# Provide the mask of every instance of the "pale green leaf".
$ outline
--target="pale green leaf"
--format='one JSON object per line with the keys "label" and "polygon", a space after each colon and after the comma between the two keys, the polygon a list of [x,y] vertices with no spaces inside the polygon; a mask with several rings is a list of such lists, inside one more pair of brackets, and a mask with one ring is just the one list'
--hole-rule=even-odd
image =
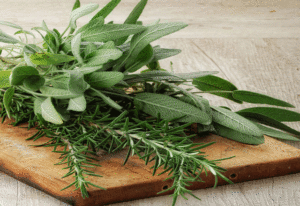
{"label": "pale green leaf", "polygon": [[82,64],[83,62],[83,60],[80,54],[81,37],[81,33],[80,33],[76,35],[75,35],[72,40],[71,43],[71,49],[73,54],[76,58],[78,62]]}
{"label": "pale green leaf", "polygon": [[111,60],[115,60],[122,56],[122,52],[120,50],[116,49],[102,49],[95,51],[90,59],[87,60],[86,66],[95,66],[102,65],[110,61]]}
{"label": "pale green leaf", "polygon": [[151,93],[144,92],[136,95],[134,102],[135,106],[139,109],[152,116],[157,117],[157,114],[160,113],[162,119],[169,119],[178,118],[184,116],[186,116],[178,121],[186,122],[190,122],[199,123],[206,125],[210,125],[211,121],[210,117],[204,112],[197,108],[191,105],[166,95]]}
{"label": "pale green leaf", "polygon": [[22,53],[24,54],[24,59],[27,65],[32,67],[36,67],[36,65],[32,63],[29,57],[26,52]]}
{"label": "pale green leaf", "polygon": [[0,31],[0,42],[6,43],[10,43],[14,44],[19,43],[19,40],[18,40],[11,36],[5,33],[1,30]]}
{"label": "pale green leaf", "polygon": [[80,96],[80,95],[72,93],[69,91],[65,89],[53,88],[55,87],[42,86],[40,89],[41,93],[48,96],[48,97],[52,97],[58,99],[65,99],[74,98]]}
{"label": "pale green leaf", "polygon": [[71,110],[81,112],[86,110],[86,105],[87,103],[85,98],[84,95],[82,95],[80,96],[75,98],[71,98],[69,101],[69,104],[67,110]]}
{"label": "pale green leaf", "polygon": [[63,122],[60,116],[53,105],[51,99],[51,97],[48,97],[47,99],[42,102],[41,106],[42,116],[45,120],[54,124],[63,124]]}
{"label": "pale green leaf", "polygon": [[11,86],[9,80],[9,76],[10,78],[11,71],[0,71],[0,88],[4,88],[9,87]]}
{"label": "pale green leaf", "polygon": [[258,127],[265,135],[279,139],[287,140],[292,141],[300,141],[300,139],[289,134],[278,130],[276,130],[272,128],[267,127],[257,123],[255,123]]}
{"label": "pale green leaf", "polygon": [[86,75],[84,74],[89,74],[102,69],[103,67],[103,65],[98,65],[100,66],[88,67],[87,66],[75,68],[74,70],[78,70],[79,71],[83,74]]}
{"label": "pale green leaf", "polygon": [[95,27],[99,28],[104,25],[104,19],[103,17],[99,17],[96,19],[92,20],[88,23],[83,26],[76,31],[76,35],[77,34],[81,32],[84,31],[93,27]]}
{"label": "pale green leaf", "polygon": [[22,27],[16,24],[10,22],[4,21],[0,21],[0,24],[3,25],[18,29],[22,29]]}
{"label": "pale green leaf", "polygon": [[60,54],[46,53],[34,53],[36,54],[32,54],[30,57],[31,62],[37,65],[46,65],[44,66],[55,64],[53,65],[58,64],[75,60],[76,58],[72,56]]}
{"label": "pale green leaf", "polygon": [[97,4],[91,3],[80,7],[76,9],[71,12],[70,23],[70,27],[74,29],[76,29],[76,20],[83,16],[84,16],[91,13],[97,9],[98,9],[99,5]]}
{"label": "pale green leaf", "polygon": [[121,110],[122,108],[122,106],[121,106],[114,101],[109,97],[105,95],[101,92],[97,90],[92,90],[94,91],[93,94],[100,97],[104,102],[113,108],[117,110]]}
{"label": "pale green leaf", "polygon": [[69,91],[74,94],[79,94],[79,95],[84,93],[84,91],[90,87],[86,81],[84,80],[84,76],[80,71],[76,70],[73,70],[69,71],[70,76],[68,84],[69,87],[68,88]]}
{"label": "pale green leaf", "polygon": [[174,56],[180,53],[182,51],[179,49],[172,49],[160,48],[160,46],[155,46],[154,48],[153,46],[154,57],[152,61],[157,61],[163,59],[170,58],[168,57]]}
{"label": "pale green leaf", "polygon": [[14,35],[19,34],[23,34],[21,33],[25,34],[28,34],[34,37],[35,38],[36,38],[34,34],[32,32],[24,30],[19,30],[15,32]]}
{"label": "pale green leaf", "polygon": [[40,114],[42,115],[41,105],[47,98],[40,97],[36,97],[34,101],[34,111],[35,115]]}
{"label": "pale green leaf", "polygon": [[9,87],[5,92],[3,98],[3,103],[6,110],[6,112],[8,116],[9,120],[10,118],[10,109],[13,97],[15,91],[14,87]]}
{"label": "pale green leaf", "polygon": [[108,88],[118,83],[123,79],[124,75],[124,74],[120,72],[116,72],[110,71],[112,72],[94,72],[90,74],[84,76],[85,81],[93,87],[96,88]]}

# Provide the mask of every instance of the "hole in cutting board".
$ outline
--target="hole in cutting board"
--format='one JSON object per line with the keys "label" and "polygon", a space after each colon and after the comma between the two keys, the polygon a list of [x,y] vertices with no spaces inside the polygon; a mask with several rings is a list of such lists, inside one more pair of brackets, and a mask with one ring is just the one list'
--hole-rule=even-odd
{"label": "hole in cutting board", "polygon": [[163,186],[163,190],[164,190],[168,189],[168,185],[164,185],[166,186]]}
{"label": "hole in cutting board", "polygon": [[237,176],[238,175],[234,173],[230,175],[230,179],[235,179]]}

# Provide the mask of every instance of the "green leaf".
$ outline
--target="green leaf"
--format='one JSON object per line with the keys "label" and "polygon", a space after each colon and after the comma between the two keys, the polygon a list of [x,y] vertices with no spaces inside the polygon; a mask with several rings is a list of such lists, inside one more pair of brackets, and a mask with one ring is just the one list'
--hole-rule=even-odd
{"label": "green leaf", "polygon": [[211,106],[213,113],[213,122],[215,122],[219,124],[241,133],[248,135],[259,137],[263,135],[257,126],[255,125],[250,121],[234,112],[228,110],[220,107],[217,107]]}
{"label": "green leaf", "polygon": [[251,107],[253,108],[249,108],[237,111],[238,114],[247,113],[251,113],[260,114],[271,118],[278,121],[282,122],[289,122],[300,121],[300,113],[284,109],[279,108],[267,107]]}
{"label": "green leaf", "polygon": [[154,57],[152,61],[152,62],[157,61],[163,59],[170,58],[168,57],[174,56],[180,53],[182,51],[179,49],[172,49],[160,48],[160,46],[155,46],[154,48],[153,46]]}
{"label": "green leaf", "polygon": [[18,30],[18,31],[13,34],[15,35],[20,34],[25,33],[23,34],[28,34],[34,37],[35,38],[36,38],[34,34],[32,32],[23,30]]}
{"label": "green leaf", "polygon": [[24,51],[24,59],[28,67],[29,66],[36,67],[36,65],[31,62],[29,57]]}
{"label": "green leaf", "polygon": [[80,7],[80,0],[76,0],[73,6],[72,11]]}
{"label": "green leaf", "polygon": [[282,123],[281,122],[266,116],[261,114],[248,112],[241,112],[240,115],[252,121],[261,123],[272,127],[277,128],[282,130],[296,135],[300,135],[300,132]]}
{"label": "green leaf", "polygon": [[24,87],[29,90],[34,91],[34,92],[39,90],[41,86],[43,86],[45,82],[45,78],[39,75],[34,75],[30,76],[24,79],[23,84]]}
{"label": "green leaf", "polygon": [[98,9],[99,5],[97,4],[90,3],[90,4],[85,5],[76,9],[71,12],[70,23],[70,28],[76,29],[77,25],[76,27],[76,20],[83,16],[84,16],[91,13],[97,9]]}
{"label": "green leaf", "polygon": [[94,72],[90,74],[84,76],[85,81],[93,87],[96,88],[107,88],[111,87],[119,82],[123,79],[124,75],[124,74],[120,72],[116,72],[110,71],[112,72]]}
{"label": "green leaf", "polygon": [[9,77],[11,73],[11,71],[0,71],[0,88],[4,88],[12,86],[10,84]]}
{"label": "green leaf", "polygon": [[259,136],[256,136],[239,132],[230,128],[224,126],[220,124],[218,124],[214,122],[213,125],[215,129],[217,134],[223,137],[239,142],[247,144],[252,144],[256,145],[264,143],[265,140],[263,135]]}
{"label": "green leaf", "polygon": [[72,56],[60,54],[46,53],[34,53],[36,54],[32,54],[30,57],[31,62],[37,65],[46,65],[44,66],[55,64],[53,65],[58,64],[66,62],[69,62],[75,60],[76,58]]}
{"label": "green leaf", "polygon": [[122,0],[113,0],[110,2],[97,13],[91,20],[91,21],[101,16],[105,19],[112,11],[121,1]]}
{"label": "green leaf", "polygon": [[13,37],[12,37],[9,35],[5,33],[1,30],[0,31],[0,42],[6,43],[10,43],[14,44],[19,43],[19,40],[18,40]]}
{"label": "green leaf", "polygon": [[14,87],[9,87],[5,92],[3,98],[3,103],[6,110],[6,112],[8,116],[9,120],[10,118],[10,109],[13,97],[15,91]]}
{"label": "green leaf", "polygon": [[300,139],[288,134],[284,132],[267,127],[257,123],[255,123],[258,127],[263,133],[264,134],[268,136],[280,139],[294,141],[300,141]]}
{"label": "green leaf", "polygon": [[72,40],[71,43],[71,49],[73,54],[76,58],[78,62],[82,64],[83,62],[83,60],[80,54],[81,38],[81,33],[80,33],[76,35],[75,35]]}
{"label": "green leaf", "polygon": [[93,90],[94,92],[93,94],[102,98],[104,102],[113,108],[120,111],[122,108],[122,106],[121,106],[114,101],[109,97],[105,95],[99,91],[97,90]]}
{"label": "green leaf", "polygon": [[235,90],[232,95],[233,95],[234,98],[238,100],[247,102],[251,103],[262,104],[266,104],[279,106],[286,107],[294,107],[294,106],[287,102],[271,97],[270,97],[266,95],[253,92],[241,90]]}
{"label": "green leaf", "polygon": [[68,89],[71,93],[76,94],[83,94],[85,90],[86,90],[90,87],[86,81],[84,80],[84,76],[80,71],[76,70],[73,70],[69,71],[70,76],[68,84]]}
{"label": "green leaf", "polygon": [[87,60],[86,66],[93,66],[102,65],[110,61],[111,60],[115,60],[122,56],[122,52],[120,50],[116,49],[101,49],[94,52],[93,53],[91,58]]}
{"label": "green leaf", "polygon": [[75,68],[74,70],[78,70],[79,71],[83,74],[86,75],[84,74],[89,74],[99,70],[103,68],[103,66],[101,65],[93,67],[85,67],[87,66]]}
{"label": "green leaf", "polygon": [[63,124],[63,122],[60,116],[53,105],[51,99],[51,97],[49,97],[44,101],[42,102],[41,106],[42,116],[45,120],[54,124]]}
{"label": "green leaf", "polygon": [[22,29],[23,28],[18,25],[10,22],[4,21],[0,21],[1,26],[2,25],[5,25],[10,27],[18,29]]}
{"label": "green leaf", "polygon": [[99,28],[103,26],[104,24],[104,18],[100,16],[100,17],[97,18],[92,20],[88,23],[83,26],[76,31],[76,34],[81,33],[79,32],[86,31],[88,29],[95,27]]}
{"label": "green leaf", "polygon": [[71,98],[69,101],[69,104],[67,110],[71,110],[81,112],[86,110],[86,105],[87,103],[85,98],[84,95],[82,95],[80,96],[75,98]]}
{"label": "green leaf", "polygon": [[84,51],[84,54],[85,58],[91,53],[97,50],[97,46],[93,43],[91,42],[89,42]]}
{"label": "green leaf", "polygon": [[70,77],[68,76],[64,76],[63,75],[60,77],[58,77],[54,80],[52,80],[50,81],[52,86],[55,88],[68,90],[69,86]]}
{"label": "green leaf", "polygon": [[46,100],[46,98],[40,97],[36,97],[34,101],[34,111],[35,115],[40,114],[42,114],[41,104]]}
{"label": "green leaf", "polygon": [[56,107],[55,105],[55,110],[56,110],[63,121],[67,121],[71,118],[70,117],[69,111],[64,108],[60,107],[62,106],[57,105]]}
{"label": "green leaf", "polygon": [[237,90],[236,86],[233,85],[233,84],[226,80],[216,76],[210,75],[202,77],[201,77],[194,79],[192,83],[194,84],[196,88],[200,89],[202,91],[222,91],[220,92],[214,92],[210,93],[212,94],[223,97],[229,99],[238,103],[242,103],[242,102],[233,98],[232,93],[233,92],[225,93],[223,92],[226,91],[232,91]]}
{"label": "green leaf", "polygon": [[137,94],[134,100],[134,103],[137,108],[152,116],[157,117],[157,114],[160,113],[162,119],[169,119],[178,118],[187,115],[179,121],[186,122],[200,123],[206,125],[210,125],[211,121],[210,117],[205,113],[193,106],[172,97],[160,94],[150,93],[143,93]]}
{"label": "green leaf", "polygon": [[183,96],[179,98],[178,99],[182,101],[192,105],[196,107],[201,109],[205,112],[210,116],[212,115],[212,111],[209,104],[209,101],[202,97],[197,95],[189,94],[191,95]]}
{"label": "green leaf", "polygon": [[128,64],[125,65],[125,72],[133,72],[137,71],[137,70],[151,62],[151,61],[153,58],[153,50],[151,45],[149,44],[139,53],[135,60],[133,64],[130,65]]}
{"label": "green leaf", "polygon": [[105,42],[117,39],[131,34],[135,34],[140,32],[146,29],[146,27],[138,25],[133,25],[113,24],[104,24],[104,25],[100,27],[96,26],[88,29],[84,31],[82,31],[82,39],[83,41],[92,42]]}
{"label": "green leaf", "polygon": [[42,86],[40,89],[41,93],[48,96],[48,97],[52,97],[58,99],[65,99],[74,98],[80,96],[80,95],[72,93],[69,91],[65,89],[53,88],[55,87]]}
{"label": "green leaf", "polygon": [[39,75],[39,73],[37,69],[33,67],[29,66],[18,66],[20,67],[15,67],[11,72],[11,74],[9,78],[10,82],[10,85],[21,85],[23,84],[23,80],[28,77],[31,76],[35,75]]}
{"label": "green leaf", "polygon": [[37,52],[42,52],[43,50],[41,48],[34,44],[29,44],[25,46],[24,47],[23,51],[26,53],[33,54]]}

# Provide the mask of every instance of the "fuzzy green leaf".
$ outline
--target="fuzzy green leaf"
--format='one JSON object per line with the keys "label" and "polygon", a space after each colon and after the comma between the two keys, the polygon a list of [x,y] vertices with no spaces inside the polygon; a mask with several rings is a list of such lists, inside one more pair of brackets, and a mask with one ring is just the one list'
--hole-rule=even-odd
{"label": "fuzzy green leaf", "polygon": [[97,46],[93,43],[91,42],[89,42],[84,51],[84,54],[85,58],[91,53],[97,50]]}
{"label": "fuzzy green leaf", "polygon": [[14,35],[19,34],[23,34],[21,33],[25,34],[28,34],[34,37],[35,38],[36,38],[34,34],[32,32],[23,30],[19,30],[15,32]]}
{"label": "fuzzy green leaf", "polygon": [[100,16],[100,17],[97,18],[92,20],[88,23],[83,26],[76,31],[76,35],[77,34],[88,29],[95,27],[99,28],[104,25],[104,18]]}
{"label": "fuzzy green leaf", "polygon": [[90,87],[84,79],[84,76],[80,71],[76,70],[72,70],[70,71],[69,72],[70,76],[68,84],[68,89],[71,93],[76,94],[83,94],[85,90],[86,90]]}
{"label": "fuzzy green leaf", "polygon": [[99,11],[91,20],[91,21],[101,16],[102,17],[105,19],[112,11],[121,1],[122,0],[111,0],[108,4]]}
{"label": "fuzzy green leaf", "polygon": [[90,4],[85,5],[76,9],[71,12],[70,23],[70,27],[74,29],[76,29],[77,25],[76,27],[76,20],[83,16],[84,16],[91,13],[97,9],[98,9],[99,5],[97,4],[90,3]]}
{"label": "fuzzy green leaf", "polygon": [[129,35],[138,33],[146,29],[146,27],[138,25],[133,25],[113,24],[104,24],[104,25],[100,27],[96,26],[88,29],[84,31],[82,31],[82,39],[83,41],[94,42],[105,42],[117,39]]}
{"label": "fuzzy green leaf", "polygon": [[29,66],[18,66],[20,67],[16,67],[13,69],[9,78],[11,86],[12,85],[19,85],[23,84],[23,80],[28,77],[31,76],[35,75],[39,75],[39,73],[37,69],[33,67]]}
{"label": "fuzzy green leaf", "polygon": [[172,97],[160,94],[150,93],[144,92],[146,93],[137,94],[135,98],[134,103],[140,111],[141,110],[157,118],[157,114],[160,113],[162,119],[171,119],[181,117],[187,115],[179,121],[185,122],[189,122],[200,123],[206,125],[210,125],[211,121],[210,117],[205,113],[193,106]]}
{"label": "fuzzy green leaf", "polygon": [[252,144],[256,145],[264,143],[265,140],[263,135],[259,136],[256,136],[249,134],[242,133],[232,129],[224,126],[220,124],[214,123],[213,124],[217,134],[223,137],[234,140],[235,141],[247,144]]}
{"label": "fuzzy green leaf", "polygon": [[4,88],[9,87],[11,86],[9,80],[9,76],[10,78],[11,71],[0,71],[0,88]]}
{"label": "fuzzy green leaf", "polygon": [[20,42],[18,41],[20,40],[18,40],[13,37],[12,37],[9,35],[5,33],[1,30],[0,31],[0,42],[7,43],[15,44]]}
{"label": "fuzzy green leaf", "polygon": [[250,121],[234,112],[228,110],[220,107],[216,107],[212,106],[211,107],[213,111],[213,122],[215,122],[219,124],[241,133],[248,135],[259,137],[263,135],[257,126],[255,125]]}
{"label": "fuzzy green leaf", "polygon": [[41,93],[48,96],[48,97],[52,97],[58,99],[65,99],[74,98],[80,96],[80,95],[72,93],[69,91],[65,89],[53,88],[55,87],[42,86],[40,89]]}
{"label": "fuzzy green leaf", "polygon": [[257,123],[255,123],[258,127],[263,133],[264,134],[268,136],[280,139],[294,141],[300,141],[300,139],[288,134],[284,132],[267,127]]}
{"label": "fuzzy green leaf", "polygon": [[105,95],[101,92],[97,90],[93,90],[94,92],[93,94],[102,98],[104,102],[113,108],[117,110],[121,110],[122,108],[122,106],[121,106],[114,101],[109,97]]}
{"label": "fuzzy green leaf", "polygon": [[95,66],[102,65],[106,63],[111,60],[115,60],[122,56],[122,52],[120,50],[116,49],[101,49],[92,53],[92,56],[94,56],[90,58],[86,64],[86,66]]}
{"label": "fuzzy green leaf", "polygon": [[53,65],[58,64],[66,62],[70,62],[71,61],[76,60],[76,58],[72,56],[60,54],[46,53],[34,53],[36,54],[32,54],[30,57],[31,62],[37,65],[46,65],[44,66],[55,64]]}
{"label": "fuzzy green leaf", "polygon": [[13,97],[15,91],[14,87],[9,87],[5,92],[3,98],[3,103],[6,110],[6,112],[8,116],[9,120],[10,118],[10,109]]}
{"label": "fuzzy green leaf", "polygon": [[253,108],[249,108],[237,111],[238,114],[247,113],[251,113],[260,114],[271,118],[278,121],[282,122],[289,122],[300,121],[300,113],[284,109],[279,108],[267,107],[251,107]]}
{"label": "fuzzy green leaf", "polygon": [[49,97],[44,101],[42,102],[41,106],[42,116],[45,120],[54,124],[63,124],[63,122],[60,116],[53,105],[51,99],[51,97]]}
{"label": "fuzzy green leaf", "polygon": [[182,51],[179,49],[172,49],[160,48],[160,46],[155,46],[154,48],[153,46],[154,57],[152,61],[157,61],[163,59],[170,58],[168,57],[174,56],[180,53]]}
{"label": "fuzzy green leaf", "polygon": [[45,82],[45,78],[39,75],[34,75],[30,76],[24,79],[23,84],[24,87],[29,90],[33,91],[37,91],[39,90],[41,86],[43,86]]}
{"label": "fuzzy green leaf", "polygon": [[80,54],[81,37],[81,33],[80,33],[76,35],[75,35],[72,40],[71,43],[71,49],[73,54],[76,58],[78,62],[82,64],[83,62],[83,60]]}
{"label": "fuzzy green leaf", "polygon": [[111,71],[113,72],[94,72],[90,74],[84,76],[85,81],[93,87],[96,88],[107,88],[111,87],[119,82],[123,79],[124,75],[123,73],[119,72],[115,72]]}
{"label": "fuzzy green leaf", "polygon": [[93,67],[87,67],[87,66],[75,68],[74,70],[77,70],[81,72],[81,73],[85,75],[85,74],[89,74],[102,69],[104,67],[101,65]]}
{"label": "fuzzy green leaf", "polygon": [[10,22],[4,21],[0,21],[1,26],[2,25],[5,25],[10,27],[18,29],[22,29],[23,28],[18,25]]}
{"label": "fuzzy green leaf", "polygon": [[246,102],[260,104],[266,104],[278,106],[287,107],[294,107],[294,106],[287,102],[271,97],[266,95],[248,91],[240,90],[235,90],[232,95],[235,99]]}
{"label": "fuzzy green leaf", "polygon": [[47,98],[40,97],[36,97],[34,101],[34,111],[35,115],[40,114],[42,115],[41,105],[46,99]]}
{"label": "fuzzy green leaf", "polygon": [[82,95],[80,96],[75,98],[71,98],[69,101],[69,104],[67,110],[71,110],[81,112],[86,110],[86,107],[87,103],[85,98],[84,95]]}
{"label": "fuzzy green leaf", "polygon": [[[233,84],[226,80],[216,76],[210,75],[202,77],[201,77],[194,79],[192,83],[194,84],[196,88],[200,89],[202,91],[217,91],[210,93],[212,94],[223,97],[229,99],[238,103],[242,103],[243,102],[235,99],[234,99],[231,92],[227,93],[224,93],[224,91],[232,91],[237,90],[236,86],[233,85]],[[222,91],[220,92],[216,92],[218,91]]]}

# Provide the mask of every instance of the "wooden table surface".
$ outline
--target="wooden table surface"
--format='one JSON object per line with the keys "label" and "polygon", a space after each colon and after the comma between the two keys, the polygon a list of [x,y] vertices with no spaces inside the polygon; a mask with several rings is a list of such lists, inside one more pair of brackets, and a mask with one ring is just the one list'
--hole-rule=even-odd
{"label": "wooden table surface", "polygon": [[[173,22],[180,21],[190,24],[186,28],[152,43],[153,46],[158,44],[166,48],[175,48],[183,50],[180,54],[174,57],[161,61],[162,67],[170,71],[170,61],[173,61],[174,72],[186,72],[214,70],[219,71],[218,76],[226,79],[233,83],[240,89],[266,94],[292,103],[296,108],[291,110],[300,112],[300,8],[300,0],[294,0],[283,1],[278,0],[149,0],[147,5],[140,19],[147,25],[159,19],[163,22]],[[201,202],[188,195],[187,201],[180,197],[175,205],[207,205],[211,206],[244,205],[300,205],[300,173],[291,175],[247,182],[194,191],[193,194],[201,198]],[[68,24],[70,14],[73,4],[72,0],[32,0],[28,1],[20,0],[1,0],[0,21],[6,21],[13,22],[27,29],[41,25],[43,19],[50,29],[55,28],[62,32]],[[22,183],[0,172],[0,206],[57,206],[68,205],[48,195]],[[139,0],[123,0],[113,12],[107,17],[107,21],[114,20],[115,23],[122,23]],[[111,204],[116,206],[139,205],[171,205],[173,197],[163,196],[162,197],[150,198],[121,203]],[[212,105],[229,107],[235,111],[251,106],[251,104],[237,104],[225,99],[210,95],[205,95]],[[110,0],[81,0],[81,4],[96,3],[102,8]],[[89,20],[96,12],[81,18],[77,21],[77,25],[81,26]],[[15,33],[15,29],[0,25],[0,29],[10,34]],[[300,130],[300,123],[287,123],[291,127]],[[298,148],[300,148],[300,144],[288,141],[283,141]]]}

